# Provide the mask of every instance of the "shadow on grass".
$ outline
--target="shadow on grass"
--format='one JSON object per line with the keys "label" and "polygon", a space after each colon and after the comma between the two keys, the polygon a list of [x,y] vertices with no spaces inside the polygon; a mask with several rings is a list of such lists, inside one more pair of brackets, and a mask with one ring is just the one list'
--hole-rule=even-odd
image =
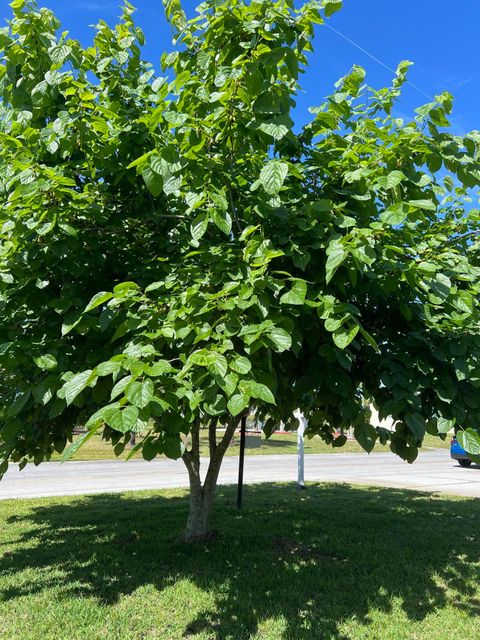
{"label": "shadow on grass", "polygon": [[21,531],[15,550],[2,560],[2,573],[12,576],[28,568],[36,578],[0,591],[0,601],[11,600],[61,584],[66,597],[94,596],[107,607],[143,585],[153,585],[160,591],[186,577],[200,589],[215,594],[215,606],[193,619],[186,617],[184,638],[203,633],[218,640],[251,638],[264,620],[281,617],[285,623],[278,640],[346,639],[338,627],[350,618],[367,625],[372,609],[388,613],[397,598],[409,620],[422,620],[426,615],[453,602],[470,615],[479,616],[478,583],[480,500],[454,501],[428,495],[390,489],[366,489],[314,484],[304,493],[289,485],[258,485],[246,487],[245,509],[240,514],[234,507],[234,488],[220,488],[217,499],[215,523],[223,535],[214,545],[187,547],[174,541],[186,519],[187,505],[185,494],[92,496],[74,500],[36,503],[26,515],[10,517],[8,522]]}

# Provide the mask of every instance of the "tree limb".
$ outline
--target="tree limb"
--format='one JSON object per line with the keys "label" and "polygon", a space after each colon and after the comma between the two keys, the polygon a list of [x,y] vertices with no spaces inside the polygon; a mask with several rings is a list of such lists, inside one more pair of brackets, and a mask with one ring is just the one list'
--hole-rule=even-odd
{"label": "tree limb", "polygon": [[210,457],[214,456],[217,446],[216,435],[217,419],[215,418],[210,421],[209,426],[209,447]]}

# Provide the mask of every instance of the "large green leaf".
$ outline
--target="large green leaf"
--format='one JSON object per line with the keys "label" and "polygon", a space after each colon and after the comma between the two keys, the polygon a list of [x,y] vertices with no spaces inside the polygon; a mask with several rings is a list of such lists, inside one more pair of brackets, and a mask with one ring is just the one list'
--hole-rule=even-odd
{"label": "large green leaf", "polygon": [[236,373],[244,374],[248,373],[252,367],[251,362],[246,357],[237,355],[230,363],[229,365],[232,370],[238,372]]}
{"label": "large green leaf", "polygon": [[359,331],[360,327],[355,324],[354,325],[346,326],[344,325],[337,329],[333,334],[333,339],[337,347],[343,350],[352,342]]}
{"label": "large green leaf", "polygon": [[208,217],[204,214],[199,214],[193,221],[190,228],[192,237],[195,241],[199,240],[203,237],[206,232],[208,227],[209,221]]}
{"label": "large green leaf", "polygon": [[458,431],[457,436],[457,440],[462,448],[468,453],[476,456],[480,456],[480,433],[473,429],[469,428],[467,429]]}
{"label": "large green leaf", "polygon": [[232,219],[229,213],[215,210],[212,213],[212,219],[214,223],[221,231],[227,235],[231,234],[232,226]]}
{"label": "large green leaf", "polygon": [[391,206],[384,211],[380,216],[381,220],[387,224],[394,226],[402,224],[406,219],[408,215],[409,210],[409,206],[404,203],[398,203]]}
{"label": "large green leaf", "polygon": [[379,177],[377,180],[377,185],[382,188],[387,189],[392,189],[401,183],[405,179],[405,175],[400,171],[395,170],[384,176]]}
{"label": "large green leaf", "polygon": [[269,135],[275,140],[281,140],[290,131],[291,123],[290,118],[283,116],[279,116],[272,120],[261,123],[258,127],[259,130]]}
{"label": "large green leaf", "polygon": [[271,329],[268,333],[268,337],[273,344],[276,351],[281,352],[288,350],[292,344],[292,339],[289,333],[285,330],[279,327]]}
{"label": "large green leaf", "polygon": [[267,193],[271,195],[276,195],[280,190],[288,173],[289,168],[287,163],[276,160],[270,160],[262,169],[260,175],[260,182]]}
{"label": "large green leaf", "polygon": [[129,406],[119,409],[107,417],[106,420],[107,424],[113,429],[122,433],[126,433],[135,429],[139,415],[138,407],[133,406]]}
{"label": "large green leaf", "polygon": [[227,406],[228,410],[233,417],[237,416],[240,414],[249,406],[250,400],[249,396],[243,393],[239,393],[232,396],[228,401]]}
{"label": "large green leaf", "polygon": [[422,441],[424,437],[426,429],[425,419],[421,415],[417,413],[407,413],[405,417],[405,421],[411,432],[416,436],[417,440]]}
{"label": "large green leaf", "polygon": [[454,427],[454,421],[443,418],[438,418],[437,423],[437,429],[438,433],[449,433]]}
{"label": "large green leaf", "polygon": [[343,4],[343,0],[322,0],[322,6],[324,7],[325,13],[326,16],[329,17],[342,8]]}
{"label": "large green leaf", "polygon": [[154,197],[158,197],[162,193],[163,187],[163,180],[161,176],[150,168],[150,166],[147,166],[143,169],[142,174],[143,178],[147,187],[150,192]]}
{"label": "large green leaf", "polygon": [[303,281],[299,280],[294,282],[292,288],[286,293],[281,296],[280,301],[282,304],[299,305],[303,305],[306,296],[307,290],[307,284]]}
{"label": "large green leaf", "polygon": [[153,397],[154,395],[154,385],[152,380],[147,379],[142,382],[136,381],[132,381],[125,387],[125,396],[130,403],[140,409],[145,408]]}
{"label": "large green leaf", "polygon": [[239,388],[246,394],[252,398],[256,399],[261,400],[269,404],[275,404],[275,399],[273,394],[269,388],[265,385],[252,380],[241,380],[239,384]]}
{"label": "large green leaf", "polygon": [[35,364],[41,369],[50,371],[56,369],[58,365],[56,358],[51,354],[45,354],[34,359]]}
{"label": "large green leaf", "polygon": [[77,397],[89,384],[93,380],[94,376],[92,370],[87,370],[76,375],[72,378],[65,384],[63,388],[65,395],[65,399],[67,406],[72,404],[72,403]]}
{"label": "large green leaf", "polygon": [[368,424],[362,424],[354,427],[354,436],[357,441],[364,450],[369,453],[373,450],[377,439],[377,434],[376,430],[372,425]]}
{"label": "large green leaf", "polygon": [[331,281],[335,273],[339,267],[344,261],[348,255],[344,248],[335,244],[327,249],[327,253],[328,257],[326,263],[326,280],[327,284]]}
{"label": "large green leaf", "polygon": [[108,301],[114,297],[112,293],[108,292],[100,292],[95,294],[85,309],[85,312],[88,312],[94,309]]}

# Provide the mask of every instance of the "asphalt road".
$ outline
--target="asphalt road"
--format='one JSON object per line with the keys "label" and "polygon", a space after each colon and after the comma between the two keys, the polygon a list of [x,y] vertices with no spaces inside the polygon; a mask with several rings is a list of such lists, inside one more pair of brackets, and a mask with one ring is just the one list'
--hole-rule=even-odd
{"label": "asphalt road", "polygon": [[[119,492],[135,490],[171,488],[188,486],[188,477],[182,461],[158,460],[150,462],[135,460],[127,462],[112,461],[45,463],[38,467],[28,466],[20,472],[15,464],[11,466],[0,485],[0,499]],[[467,469],[461,468],[450,459],[448,450],[423,451],[414,465],[409,465],[390,453],[362,454],[329,454],[305,456],[305,481],[324,481],[409,489],[465,496],[480,497],[480,467],[474,465]],[[261,455],[245,457],[245,483],[254,483],[296,480],[297,459],[295,455]],[[233,484],[237,482],[238,462],[237,457],[225,457],[219,480],[220,484]]]}

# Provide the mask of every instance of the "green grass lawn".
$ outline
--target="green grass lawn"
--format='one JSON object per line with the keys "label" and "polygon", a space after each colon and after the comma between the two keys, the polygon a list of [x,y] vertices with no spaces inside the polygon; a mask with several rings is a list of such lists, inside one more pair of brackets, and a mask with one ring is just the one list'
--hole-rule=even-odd
{"label": "green grass lawn", "polygon": [[[262,434],[261,441],[259,436],[248,435],[246,454],[251,455],[280,454],[285,453],[293,454],[297,453],[296,434],[274,434],[268,441]],[[111,445],[101,440],[101,436],[94,436],[77,451],[73,460],[90,460],[117,459]],[[361,452],[364,450],[354,441],[348,441],[343,448],[335,448],[324,443],[319,436],[315,436],[312,440],[305,439],[305,453],[309,454],[318,453],[346,453]],[[449,441],[443,441],[427,434],[424,443],[424,448],[444,448],[449,446]],[[227,455],[238,455],[240,438],[236,433],[234,441],[227,450]],[[208,457],[208,437],[205,432],[201,437],[201,454]],[[125,459],[131,450],[128,444],[120,459]],[[389,451],[388,447],[382,447],[378,443],[374,451]],[[51,460],[59,460],[63,456],[55,454]],[[142,458],[141,453],[137,452],[133,457]]]}
{"label": "green grass lawn", "polygon": [[234,509],[234,488],[219,489],[215,523],[224,536],[212,545],[188,547],[174,541],[186,518],[187,498],[182,490],[117,495],[0,502],[0,639],[5,640],[450,640],[478,640],[480,627],[480,500],[439,497],[402,490],[354,488],[341,485],[311,485],[303,493],[292,485],[246,486],[244,511]]}

